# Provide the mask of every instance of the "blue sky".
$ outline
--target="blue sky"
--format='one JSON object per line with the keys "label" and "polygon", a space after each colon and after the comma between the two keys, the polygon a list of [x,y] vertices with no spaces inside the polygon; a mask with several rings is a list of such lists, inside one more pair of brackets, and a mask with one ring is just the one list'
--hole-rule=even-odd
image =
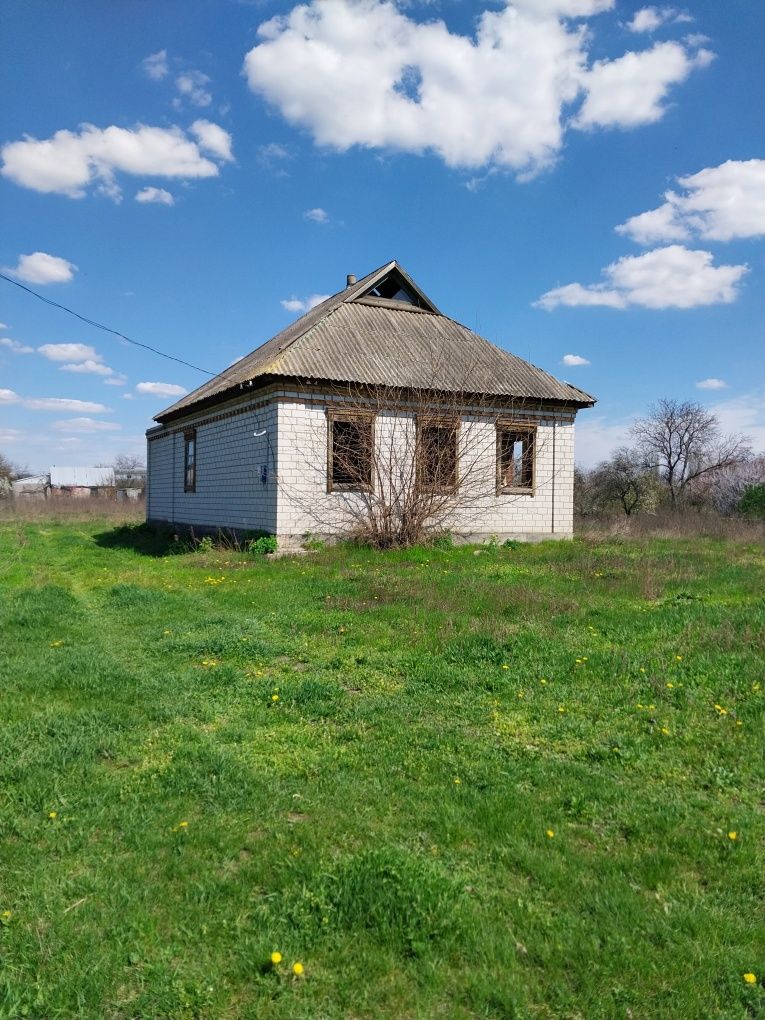
{"label": "blue sky", "polygon": [[[750,0],[709,0],[678,6],[599,0],[517,0],[513,3],[320,0],[305,4],[219,0],[55,4],[26,0],[5,6],[0,184],[4,227],[0,244],[2,271],[42,294],[135,339],[218,372],[281,329],[316,297],[342,289],[347,272],[360,276],[395,257],[443,310],[493,341],[595,394],[599,404],[578,418],[577,458],[592,464],[623,439],[630,420],[661,395],[697,399],[716,409],[725,428],[745,431],[765,450],[765,122],[765,88],[760,59],[765,7]],[[0,280],[0,452],[37,470],[57,464],[109,463],[117,453],[141,452],[151,416],[206,377],[97,331]]]}

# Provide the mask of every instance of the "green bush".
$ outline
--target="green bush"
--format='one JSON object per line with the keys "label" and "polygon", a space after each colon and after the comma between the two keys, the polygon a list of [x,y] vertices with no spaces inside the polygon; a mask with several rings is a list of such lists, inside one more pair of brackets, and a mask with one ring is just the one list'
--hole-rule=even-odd
{"label": "green bush", "polygon": [[276,552],[278,547],[276,536],[272,535],[262,535],[262,536],[250,542],[248,546],[248,551],[253,554],[258,555],[270,554]]}
{"label": "green bush", "polygon": [[754,518],[761,518],[765,519],[765,483],[762,483],[754,485],[750,485],[744,492],[738,507],[740,513],[744,516]]}

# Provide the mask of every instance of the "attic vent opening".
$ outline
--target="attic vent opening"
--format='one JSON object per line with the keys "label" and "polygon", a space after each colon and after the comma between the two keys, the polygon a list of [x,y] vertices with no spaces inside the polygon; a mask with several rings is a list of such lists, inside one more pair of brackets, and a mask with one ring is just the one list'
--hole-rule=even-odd
{"label": "attic vent opening", "polygon": [[382,298],[421,307],[422,303],[416,294],[398,280],[392,275],[385,278],[371,290],[368,293],[369,296]]}

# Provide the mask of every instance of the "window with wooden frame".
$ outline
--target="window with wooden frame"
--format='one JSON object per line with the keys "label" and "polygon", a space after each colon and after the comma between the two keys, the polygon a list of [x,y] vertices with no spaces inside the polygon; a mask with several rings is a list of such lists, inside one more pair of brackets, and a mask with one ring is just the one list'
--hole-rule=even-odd
{"label": "window with wooden frame", "polygon": [[497,494],[520,493],[533,494],[535,482],[535,463],[536,425],[528,423],[499,423],[497,427]]}
{"label": "window with wooden frame", "polygon": [[327,414],[328,420],[328,442],[327,491],[370,491],[373,483],[374,414],[370,412],[349,412],[338,410],[329,410]]}
{"label": "window with wooden frame", "polygon": [[184,492],[196,492],[196,430],[192,430],[184,432]]}
{"label": "window with wooden frame", "polygon": [[456,489],[458,485],[458,454],[457,443],[459,423],[453,419],[442,419],[428,417],[417,421],[417,476],[419,485],[423,490],[441,493],[447,493]]}

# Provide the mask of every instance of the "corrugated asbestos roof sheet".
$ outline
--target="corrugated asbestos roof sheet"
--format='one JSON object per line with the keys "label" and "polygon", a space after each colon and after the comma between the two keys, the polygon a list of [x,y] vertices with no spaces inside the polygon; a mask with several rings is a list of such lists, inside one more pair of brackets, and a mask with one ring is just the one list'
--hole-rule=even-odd
{"label": "corrugated asbestos roof sheet", "polygon": [[[580,406],[594,403],[592,396],[501,349],[455,321],[439,313],[404,271],[393,261],[312,309],[262,346],[155,417],[157,421],[167,420],[214,398],[224,399],[235,395],[241,384],[262,376],[281,376],[308,381],[323,381],[414,388],[566,402]],[[394,269],[416,292],[428,309],[368,297],[368,291]]]}

